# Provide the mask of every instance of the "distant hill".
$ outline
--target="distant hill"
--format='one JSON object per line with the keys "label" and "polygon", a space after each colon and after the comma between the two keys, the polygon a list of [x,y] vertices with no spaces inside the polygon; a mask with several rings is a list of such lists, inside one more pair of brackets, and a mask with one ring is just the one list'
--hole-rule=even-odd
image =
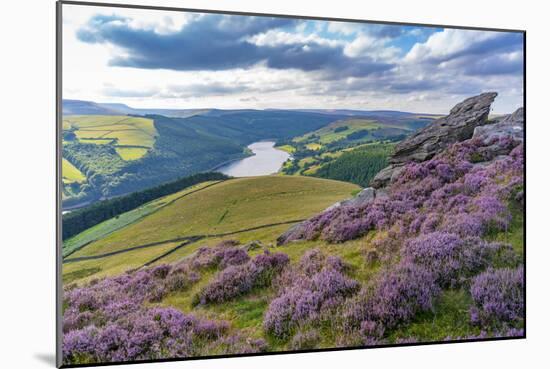
{"label": "distant hill", "polygon": [[196,114],[208,112],[211,109],[148,109],[134,108],[122,103],[98,103],[91,101],[77,100],[63,99],[63,116],[72,115],[122,115],[133,114],[137,115],[156,114],[174,117],[188,117]]}
{"label": "distant hill", "polygon": [[98,103],[90,101],[76,100],[63,100],[63,115],[81,115],[136,114],[142,115],[151,114],[156,114],[171,117],[187,117],[200,114],[201,115],[219,117],[233,114],[254,113],[270,113],[274,112],[279,113],[310,113],[337,116],[341,118],[350,117],[373,117],[402,118],[421,117],[424,119],[436,118],[437,115],[388,110],[368,110],[346,109],[238,109],[225,109],[207,108],[185,109],[167,109],[145,108],[134,108],[122,103]]}
{"label": "distant hill", "polygon": [[420,116],[428,118],[433,117],[437,117],[437,115],[429,114],[421,114],[409,112],[389,110],[365,110],[343,109],[297,109],[292,111],[310,112],[323,114],[334,115],[346,116],[351,117],[385,117],[400,118],[407,117]]}
{"label": "distant hill", "polygon": [[75,100],[68,100],[64,99],[62,105],[62,112],[64,116],[69,115],[111,115],[120,114],[120,112],[116,110],[109,107],[103,106],[97,103],[91,101]]}

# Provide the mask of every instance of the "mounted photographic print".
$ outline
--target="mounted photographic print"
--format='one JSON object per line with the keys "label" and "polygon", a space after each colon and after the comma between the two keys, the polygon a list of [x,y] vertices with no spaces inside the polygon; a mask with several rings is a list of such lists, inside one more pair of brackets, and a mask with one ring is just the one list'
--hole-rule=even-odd
{"label": "mounted photographic print", "polygon": [[521,31],[168,8],[65,1],[58,4],[58,365],[69,366],[127,363],[503,339],[525,337],[525,127],[524,108],[525,32]]}

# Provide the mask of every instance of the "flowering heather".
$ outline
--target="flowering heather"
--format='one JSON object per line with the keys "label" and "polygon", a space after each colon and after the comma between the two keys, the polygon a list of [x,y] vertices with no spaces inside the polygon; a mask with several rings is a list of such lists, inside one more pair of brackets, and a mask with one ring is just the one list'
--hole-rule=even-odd
{"label": "flowering heather", "polygon": [[64,302],[65,308],[63,319],[63,360],[65,364],[75,364],[194,356],[204,354],[204,346],[233,339],[234,343],[231,347],[250,352],[263,350],[266,345],[259,342],[248,343],[244,338],[230,335],[228,323],[223,321],[202,320],[173,308],[155,307],[148,306],[147,302],[157,302],[167,293],[186,289],[198,280],[198,274],[190,269],[185,263],[173,265],[164,265],[91,282],[85,286],[65,290]]}
{"label": "flowering heather", "polygon": [[477,237],[462,237],[457,234],[436,231],[407,240],[402,249],[403,259],[424,266],[436,276],[438,284],[442,287],[456,287],[466,278],[484,269],[494,261],[500,253],[507,259],[514,259],[514,253],[509,245],[498,243],[491,243],[484,241]]}
{"label": "flowering heather", "polygon": [[198,281],[200,275],[183,264],[177,264],[173,266],[164,265],[124,274],[119,276],[92,281],[89,285],[65,290],[64,297],[64,302],[67,307],[64,313],[64,322],[63,327],[64,331],[81,328],[89,323],[99,320],[116,319],[132,311],[145,302],[158,302],[169,292],[185,290]]}
{"label": "flowering heather", "polygon": [[304,332],[300,331],[294,336],[289,347],[293,350],[315,349],[321,339],[320,335],[318,331],[313,329]]}
{"label": "flowering heather", "polygon": [[264,318],[264,329],[269,333],[279,338],[287,338],[297,326],[321,320],[323,316],[328,317],[334,309],[340,306],[346,297],[353,295],[359,288],[359,284],[355,281],[350,279],[343,274],[344,265],[338,257],[326,257],[317,250],[312,250],[305,254],[300,261],[298,267],[290,272],[293,278],[288,278],[289,284],[280,290],[282,291],[279,296],[272,300]]}
{"label": "flowering heather", "polygon": [[212,282],[203,289],[198,295],[195,302],[200,304],[217,303],[227,301],[247,293],[256,288],[262,288],[270,286],[273,277],[280,273],[289,262],[288,255],[280,253],[270,253],[267,251],[242,265],[230,266],[219,273]]}
{"label": "flowering heather", "polygon": [[264,345],[259,342],[248,343],[242,337],[230,335],[228,322],[219,321],[201,320],[191,315],[185,314],[173,308],[146,308],[140,305],[136,310],[129,314],[114,320],[107,320],[103,323],[99,321],[97,325],[92,324],[80,329],[71,330],[64,335],[62,348],[64,363],[69,364],[119,361],[146,360],[179,357],[186,357],[204,354],[203,345],[217,345],[231,339],[240,345],[239,349],[250,352],[261,351]]}
{"label": "flowering heather", "polygon": [[473,335],[462,337],[455,337],[449,336],[444,339],[445,341],[462,340],[471,340],[492,338],[507,337],[523,337],[525,334],[525,330],[522,328],[507,328],[499,330],[498,329],[490,333],[484,330],[483,330],[477,335]]}
{"label": "flowering heather", "polygon": [[195,269],[210,268],[219,268],[223,269],[231,265],[240,265],[248,262],[250,258],[244,249],[237,247],[238,243],[232,240],[225,240],[213,247],[201,247],[192,258],[191,264]]}
{"label": "flowering heather", "polygon": [[367,339],[372,338],[376,339],[382,337],[386,330],[394,328],[399,324],[409,322],[417,312],[432,310],[434,299],[440,294],[440,288],[436,282],[436,276],[426,268],[410,262],[403,262],[394,267],[382,272],[371,288],[363,289],[359,295],[346,303],[345,320],[346,331],[352,331],[359,328],[363,336]]}
{"label": "flowering heather", "polygon": [[523,320],[524,308],[523,289],[524,291],[524,270],[522,266],[516,269],[490,269],[474,278],[470,289],[474,304],[471,310],[471,319],[473,323],[489,326],[508,323],[513,325]]}

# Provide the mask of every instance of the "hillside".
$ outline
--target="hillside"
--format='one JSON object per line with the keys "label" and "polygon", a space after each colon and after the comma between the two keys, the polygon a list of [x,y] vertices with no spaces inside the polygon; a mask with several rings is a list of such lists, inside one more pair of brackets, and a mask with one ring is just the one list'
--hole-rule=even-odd
{"label": "hillside", "polygon": [[350,150],[344,151],[338,156],[324,164],[322,164],[314,170],[305,171],[304,174],[324,178],[339,180],[354,183],[363,187],[368,187],[371,181],[379,171],[387,166],[387,160],[394,148],[394,144],[390,143],[373,143],[359,146]]}
{"label": "hillside", "polygon": [[[156,200],[134,211],[120,215],[115,219],[107,221],[66,241],[63,246],[69,250],[81,248],[64,259],[69,263],[64,265],[63,274],[99,268],[98,275],[111,274],[142,265],[185,241],[192,236],[208,236],[161,261],[174,260],[188,254],[202,244],[211,244],[221,237],[212,235],[230,233],[227,237],[246,242],[257,240],[273,244],[276,237],[290,223],[302,220],[323,209],[335,202],[349,197],[360,188],[345,182],[303,177],[266,176],[234,179],[210,185],[205,183]],[[77,262],[70,262],[71,259],[86,258],[158,242],[154,247],[140,249],[108,257]],[[181,196],[191,191],[188,196]]]}
{"label": "hillside", "polygon": [[[146,321],[149,332],[162,329],[160,346],[168,352],[180,352],[181,321],[189,322],[187,336],[192,335],[192,348],[201,355],[362,346],[493,337],[522,337],[524,333],[524,119],[522,110],[488,123],[488,113],[495,94],[482,94],[457,105],[448,116],[439,118],[398,143],[372,188],[362,189],[349,183],[303,176],[268,176],[233,179],[199,186],[195,192],[182,192],[155,204],[156,208],[142,217],[120,216],[121,227],[101,235],[63,260],[65,288],[64,341],[65,359],[72,363],[88,363],[99,353],[105,361],[135,358],[134,351],[119,351],[117,344],[100,353],[95,346],[82,348],[82,340],[116,331],[122,334]],[[139,352],[151,356],[149,346],[139,346]],[[105,228],[113,227],[114,219]]]}
{"label": "hillside", "polygon": [[[292,158],[287,161],[281,170],[282,174],[293,175],[312,175],[317,176],[316,172],[324,166],[324,173],[318,176],[337,179],[356,178],[354,182],[367,186],[366,177],[370,180],[371,175],[366,176],[360,172],[360,165],[356,167],[359,172],[351,172],[344,176],[335,177],[326,174],[330,164],[339,158],[342,154],[346,154],[345,161],[349,161],[350,155],[357,158],[365,153],[364,146],[370,144],[379,144],[383,146],[402,140],[419,128],[423,127],[430,123],[436,117],[427,115],[423,117],[408,113],[396,112],[375,112],[370,117],[354,116],[337,120],[319,129],[291,139],[285,139],[277,141],[277,147],[292,154]],[[341,161],[331,167],[341,167]],[[346,167],[353,168],[347,163]],[[355,150],[355,154],[348,153]],[[373,169],[380,168],[374,165]]]}

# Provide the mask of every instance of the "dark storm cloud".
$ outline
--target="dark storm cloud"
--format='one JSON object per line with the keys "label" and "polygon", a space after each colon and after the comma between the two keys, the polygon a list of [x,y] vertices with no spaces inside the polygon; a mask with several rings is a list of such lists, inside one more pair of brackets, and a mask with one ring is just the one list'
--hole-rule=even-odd
{"label": "dark storm cloud", "polygon": [[376,62],[367,57],[357,58],[350,58],[345,56],[341,47],[332,47],[321,45],[314,43],[308,43],[306,51],[303,45],[286,45],[270,47],[263,47],[262,52],[266,57],[268,67],[279,69],[285,69],[296,68],[305,71],[312,71],[321,70],[325,71],[328,79],[337,78],[348,76],[359,77],[363,77],[376,72],[382,72],[390,69],[394,66],[388,63]]}
{"label": "dark storm cloud", "polygon": [[374,62],[367,57],[352,59],[343,54],[343,46],[327,45],[312,41],[300,43],[265,45],[260,46],[248,41],[249,37],[274,29],[296,25],[296,20],[276,18],[207,15],[199,18],[184,26],[180,31],[168,34],[160,34],[151,29],[132,29],[123,18],[117,17],[94,16],[85,28],[79,29],[77,36],[81,41],[89,43],[110,43],[125,50],[126,55],[112,58],[109,65],[149,69],[167,69],[183,71],[206,70],[224,70],[249,67],[259,62],[265,61],[269,67],[277,69],[297,69],[305,71],[323,71],[329,76],[337,77],[348,76],[363,76],[390,69],[393,65],[386,63]]}

